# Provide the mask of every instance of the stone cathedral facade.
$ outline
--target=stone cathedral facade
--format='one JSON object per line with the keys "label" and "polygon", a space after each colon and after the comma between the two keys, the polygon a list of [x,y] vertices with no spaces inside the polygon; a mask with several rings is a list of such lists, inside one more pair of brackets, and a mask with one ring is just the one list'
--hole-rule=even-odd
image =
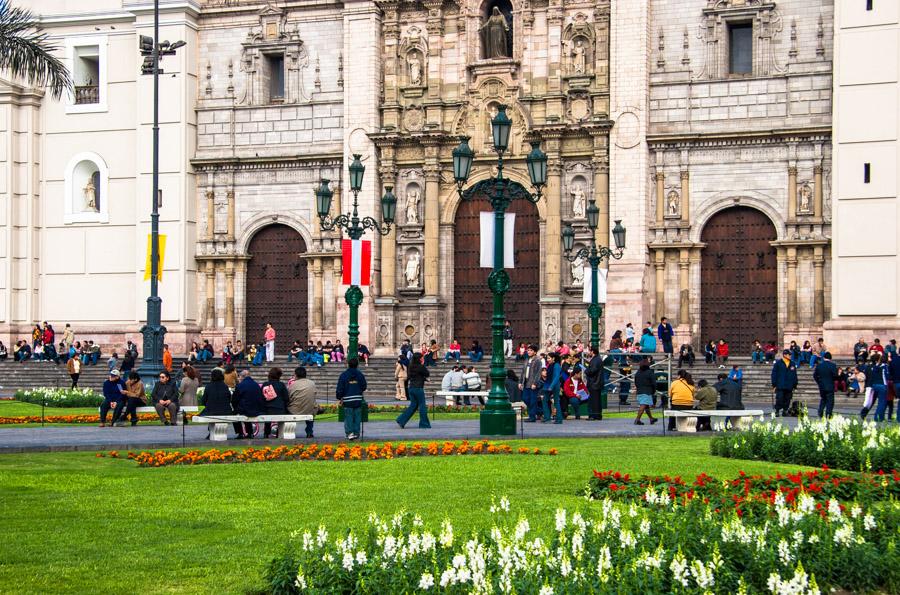
{"label": "stone cathedral facade", "polygon": [[[502,103],[514,123],[504,173],[529,188],[524,158],[535,140],[549,156],[548,182],[537,205],[515,203],[515,263],[506,311],[521,341],[587,340],[581,263],[571,264],[562,252],[561,229],[572,224],[579,247],[590,239],[583,205],[592,199],[601,212],[596,241],[608,246],[613,222],[620,219],[628,231],[625,258],[602,265],[609,270],[604,332],[668,316],[683,343],[725,338],[744,350],[755,338],[779,342],[821,336],[831,318],[832,142],[835,7],[832,0],[354,0],[311,3],[298,0],[197,0],[163,3],[163,36],[188,41],[187,48],[165,62],[162,230],[169,237],[163,282],[164,318],[177,353],[199,334],[215,341],[258,339],[266,320],[275,323],[286,351],[289,340],[335,340],[346,330],[339,235],[319,230],[313,190],[327,178],[335,192],[334,214],[352,204],[346,168],[355,153],[367,168],[358,201],[361,214],[378,216],[378,199],[390,186],[398,197],[397,222],[389,236],[373,237],[373,280],[361,311],[363,343],[388,354],[406,337],[413,342],[489,339],[490,296],[478,255],[480,213],[491,209],[487,200],[461,201],[452,174],[452,150],[465,135],[477,153],[470,184],[494,174],[497,156],[491,150],[490,119]],[[47,203],[45,221],[5,222],[52,250],[82,250],[77,275],[32,253],[7,254],[1,336],[11,338],[35,320],[68,321],[111,344],[135,333],[143,314],[143,245],[147,228],[142,206],[148,182],[146,137],[148,78],[138,75],[137,35],[148,34],[148,11],[124,0],[90,0],[89,20],[53,3],[31,2],[72,63],[93,74],[93,46],[101,47],[95,80],[89,75],[75,85],[101,89],[58,103],[10,83],[0,105],[22,134],[62,141],[33,155],[6,156],[30,162],[39,182],[30,199]],[[113,272],[91,262],[90,243],[115,225],[135,245],[114,271],[126,288],[125,306],[74,309],[59,302],[59,288],[83,289]],[[81,215],[87,169],[96,169],[109,202],[105,216]],[[138,112],[115,124],[140,146],[127,161],[116,157],[122,137],[110,130],[112,113],[137,96]],[[91,93],[103,99],[111,118],[87,118],[78,108]],[[48,212],[56,210],[75,214],[57,222]]]}

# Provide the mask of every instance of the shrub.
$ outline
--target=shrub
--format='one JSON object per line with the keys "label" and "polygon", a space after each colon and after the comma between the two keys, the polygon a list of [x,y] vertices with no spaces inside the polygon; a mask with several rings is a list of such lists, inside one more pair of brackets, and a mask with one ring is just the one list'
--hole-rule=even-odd
{"label": "shrub", "polygon": [[104,398],[90,389],[74,388],[37,388],[26,390],[16,390],[15,395],[15,400],[39,405],[43,403],[48,407],[66,408],[99,406]]}
{"label": "shrub", "polygon": [[754,423],[749,430],[741,433],[719,433],[711,439],[710,448],[712,454],[724,457],[789,463],[819,467],[826,465],[831,468],[855,471],[874,470],[890,471],[897,468],[900,460],[900,426],[877,425],[873,422],[864,422],[858,419],[836,416],[832,419],[812,420],[805,417],[799,418],[797,427],[793,430],[773,420],[763,423]]}

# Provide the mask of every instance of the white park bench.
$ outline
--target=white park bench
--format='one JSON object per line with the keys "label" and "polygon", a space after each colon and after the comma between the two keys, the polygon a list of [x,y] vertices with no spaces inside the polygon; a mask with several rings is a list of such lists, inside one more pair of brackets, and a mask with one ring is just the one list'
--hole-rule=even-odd
{"label": "white park bench", "polygon": [[[198,406],[185,405],[179,407],[179,411],[183,413],[198,413],[200,407]],[[148,413],[152,414],[156,414],[156,409],[152,406],[144,406],[136,408],[136,413],[141,414]],[[99,407],[98,410],[99,413]]]}
{"label": "white park bench", "polygon": [[296,426],[297,422],[313,421],[314,416],[310,415],[278,414],[266,414],[253,417],[248,417],[241,415],[226,415],[205,417],[195,416],[191,419],[191,423],[206,423],[209,427],[210,441],[227,441],[229,426],[236,422],[259,423],[278,422],[278,439],[292,440],[296,439]]}
{"label": "white park bench", "polygon": [[725,418],[730,418],[732,426],[736,431],[744,428],[745,419],[762,418],[765,413],[761,410],[748,409],[738,410],[731,410],[713,409],[711,410],[664,410],[664,417],[674,417],[676,421],[676,429],[680,432],[696,432],[697,417],[709,417],[713,428],[721,423],[724,428]]}
{"label": "white park bench", "polygon": [[486,399],[489,395],[489,391],[438,391],[435,393],[438,398],[443,397],[445,398],[445,402],[447,406],[454,406],[457,398],[464,399],[462,398],[469,397],[470,399],[481,397]]}

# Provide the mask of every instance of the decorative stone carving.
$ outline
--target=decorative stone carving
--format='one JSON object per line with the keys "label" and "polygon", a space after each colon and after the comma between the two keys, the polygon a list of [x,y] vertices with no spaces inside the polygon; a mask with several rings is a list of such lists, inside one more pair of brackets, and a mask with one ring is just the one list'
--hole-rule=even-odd
{"label": "decorative stone carving", "polygon": [[405,211],[406,219],[406,223],[409,225],[419,225],[419,211],[420,193],[417,185],[412,185],[407,189]]}
{"label": "decorative stone carving", "polygon": [[404,272],[406,287],[411,288],[416,288],[420,287],[420,256],[418,250],[413,250],[409,252]]}
{"label": "decorative stone carving", "polygon": [[418,26],[411,26],[406,30],[399,47],[399,52],[401,59],[400,85],[403,89],[403,95],[407,97],[420,97],[427,84],[427,60],[428,52],[427,37]]}
{"label": "decorative stone carving", "polygon": [[95,181],[95,177],[99,179],[99,176],[93,175],[89,176],[85,185],[82,190],[83,200],[83,212],[99,212],[100,191],[99,186]]}
{"label": "decorative stone carving", "polygon": [[797,197],[798,213],[805,214],[809,214],[813,212],[812,205],[813,190],[810,182],[803,182],[798,188],[797,192],[798,196]]}
{"label": "decorative stone carving", "polygon": [[672,188],[666,195],[666,217],[671,218],[676,218],[680,216],[680,195],[678,191]]}
{"label": "decorative stone carving", "polygon": [[575,218],[582,219],[586,217],[586,197],[583,186],[582,184],[578,183],[573,189],[571,193],[573,198],[572,207],[573,215]]}
{"label": "decorative stone carving", "polygon": [[511,36],[511,28],[506,17],[502,14],[497,6],[494,6],[490,16],[486,18],[480,30],[482,38],[483,58],[488,59],[507,58],[511,56],[509,40]]}
{"label": "decorative stone carving", "polygon": [[302,70],[309,66],[309,56],[304,43],[300,38],[297,25],[288,26],[286,12],[278,8],[268,5],[259,12],[260,25],[251,29],[242,45],[240,68],[247,76],[244,95],[237,103],[245,105],[261,105],[273,102],[268,96],[267,77],[264,76],[265,60],[267,56],[283,56],[284,97],[279,100],[283,103],[294,103],[310,100],[303,86]]}
{"label": "decorative stone carving", "polygon": [[572,287],[584,287],[584,274],[585,260],[579,256],[571,263]]}
{"label": "decorative stone carving", "polygon": [[699,28],[698,38],[705,44],[704,61],[702,68],[695,78],[715,80],[727,76],[729,57],[727,47],[728,26],[732,23],[743,23],[749,20],[753,22],[753,76],[770,76],[784,73],[785,69],[777,64],[775,39],[783,30],[782,17],[775,7],[775,3],[758,0],[708,0]]}
{"label": "decorative stone carving", "polygon": [[574,86],[588,86],[589,78],[593,71],[595,32],[594,25],[584,13],[577,13],[572,20],[566,27],[563,33],[562,41],[566,58],[566,74],[575,79],[569,83]]}
{"label": "decorative stone carving", "polygon": [[554,310],[546,310],[543,314],[543,340],[546,342],[551,342],[556,343],[560,340],[559,337],[560,315],[558,311]]}
{"label": "decorative stone carving", "polygon": [[409,74],[409,81],[411,85],[419,86],[422,82],[422,62],[417,53],[418,52],[410,52],[407,56],[407,63]]}
{"label": "decorative stone carving", "polygon": [[403,126],[407,131],[416,132],[423,129],[425,122],[425,113],[421,106],[412,106],[405,109],[403,115]]}

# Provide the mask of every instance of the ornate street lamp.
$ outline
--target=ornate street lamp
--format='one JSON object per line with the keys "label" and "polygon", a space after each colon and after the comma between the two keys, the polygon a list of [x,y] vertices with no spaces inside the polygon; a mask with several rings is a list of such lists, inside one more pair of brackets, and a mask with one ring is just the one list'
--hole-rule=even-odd
{"label": "ornate street lamp", "polygon": [[[358,240],[363,236],[366,229],[371,229],[382,235],[389,234],[394,221],[397,200],[392,191],[392,186],[386,186],[386,191],[381,200],[382,224],[371,217],[360,217],[358,213],[358,195],[361,190],[365,166],[361,163],[360,155],[354,153],[352,162],[349,167],[350,175],[350,188],[354,198],[351,212],[332,218],[330,214],[333,192],[329,187],[330,180],[322,179],[316,191],[316,205],[321,230],[326,231],[337,230],[354,240]],[[347,358],[357,357],[359,329],[358,318],[358,309],[363,299],[362,289],[352,284],[345,293],[345,299],[350,309]]]}
{"label": "ornate street lamp", "polygon": [[488,279],[488,285],[493,295],[491,378],[491,388],[488,400],[480,415],[480,434],[485,435],[515,435],[515,414],[510,405],[505,388],[506,373],[503,346],[503,330],[505,322],[504,297],[510,286],[509,274],[504,270],[504,215],[512,200],[524,199],[536,204],[540,199],[542,187],[546,184],[547,156],[539,148],[539,142],[532,142],[532,150],[526,158],[529,174],[535,193],[529,193],[523,185],[503,177],[503,154],[507,151],[512,123],[506,113],[507,106],[499,105],[497,114],[491,121],[494,149],[497,154],[497,173],[495,177],[480,181],[468,188],[462,189],[468,179],[474,157],[474,153],[468,144],[468,137],[460,137],[460,144],[453,152],[453,171],[461,200],[470,200],[484,196],[490,201],[494,211],[494,256],[493,269]]}
{"label": "ornate street lamp", "polygon": [[621,220],[616,220],[612,233],[616,247],[614,250],[604,246],[598,247],[596,243],[595,234],[599,221],[599,210],[592,199],[586,211],[588,226],[591,232],[590,241],[590,248],[584,246],[573,254],[575,231],[571,226],[567,225],[561,234],[566,258],[572,263],[579,259],[587,261],[591,267],[591,302],[587,309],[591,322],[590,343],[599,353],[599,319],[602,314],[602,307],[599,303],[598,296],[598,268],[603,258],[621,259],[624,252],[626,230],[621,224]]}

